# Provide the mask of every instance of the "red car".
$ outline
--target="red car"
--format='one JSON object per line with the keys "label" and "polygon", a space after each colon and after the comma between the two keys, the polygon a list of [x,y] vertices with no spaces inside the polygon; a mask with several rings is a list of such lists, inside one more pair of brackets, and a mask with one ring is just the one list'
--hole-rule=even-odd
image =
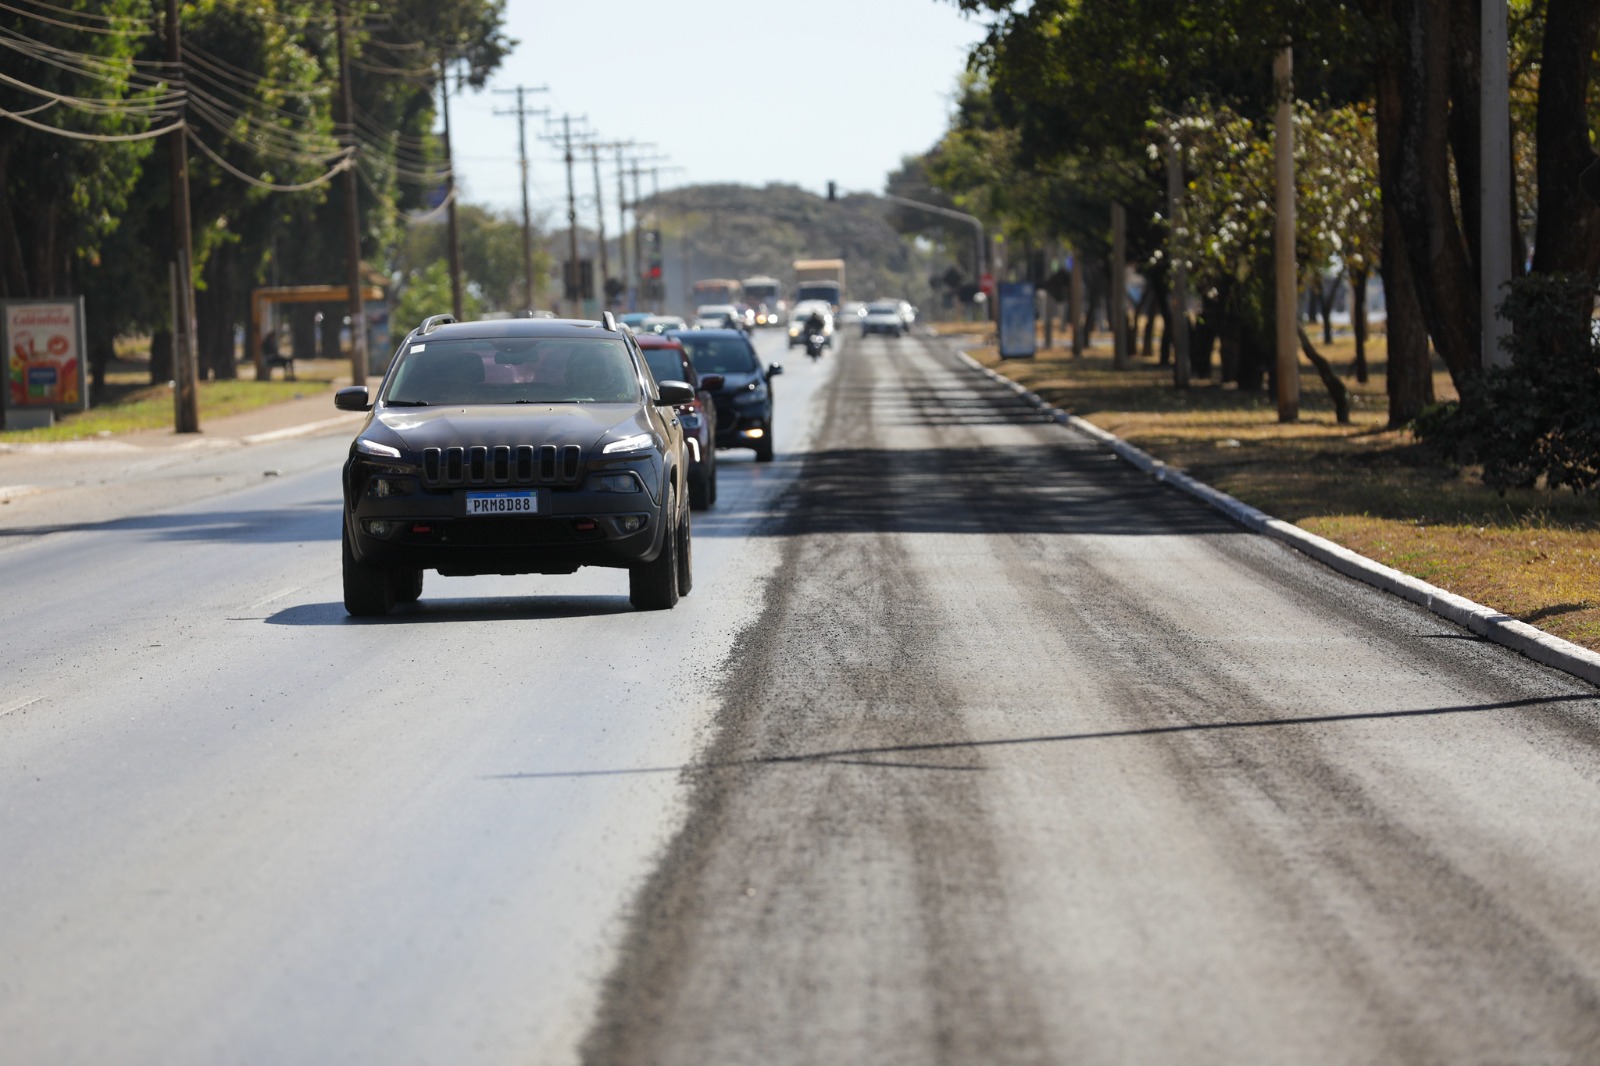
{"label": "red car", "polygon": [[657,382],[672,380],[687,382],[695,391],[695,400],[675,407],[690,456],[689,483],[689,498],[692,509],[703,510],[714,504],[717,497],[714,401],[711,394],[722,387],[723,377],[718,374],[698,375],[681,341],[657,334],[643,333],[635,337]]}

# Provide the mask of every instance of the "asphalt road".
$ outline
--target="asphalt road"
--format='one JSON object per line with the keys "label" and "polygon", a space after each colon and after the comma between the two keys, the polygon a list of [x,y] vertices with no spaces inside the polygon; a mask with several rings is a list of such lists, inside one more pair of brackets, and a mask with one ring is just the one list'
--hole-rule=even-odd
{"label": "asphalt road", "polygon": [[1592,1062],[1600,1059],[1600,711],[1595,691],[1328,571],[1151,483],[957,363],[933,341],[859,341],[816,365],[791,354],[777,383],[779,461],[765,466],[725,452],[719,507],[695,518],[696,591],[671,613],[632,613],[619,571],[560,578],[429,579],[421,604],[382,623],[354,624],[338,605],[338,434],[195,458],[127,477],[187,487],[159,507],[92,514],[95,490],[43,492],[0,514],[6,650],[0,740],[0,1059],[25,1063],[662,1063]]}

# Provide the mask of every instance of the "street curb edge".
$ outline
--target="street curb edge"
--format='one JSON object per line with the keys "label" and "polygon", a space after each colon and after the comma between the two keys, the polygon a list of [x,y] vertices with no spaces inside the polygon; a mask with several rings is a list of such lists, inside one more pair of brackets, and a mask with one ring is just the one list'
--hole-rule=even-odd
{"label": "street curb edge", "polygon": [[1265,513],[1177,470],[1109,432],[1050,404],[1034,392],[981,364],[963,351],[956,352],[964,363],[1051,415],[1056,422],[1094,440],[1127,463],[1156,480],[1171,485],[1196,498],[1255,533],[1273,537],[1341,573],[1416,604],[1476,634],[1515,651],[1535,661],[1600,686],[1600,655],[1487,607],[1408,575]]}

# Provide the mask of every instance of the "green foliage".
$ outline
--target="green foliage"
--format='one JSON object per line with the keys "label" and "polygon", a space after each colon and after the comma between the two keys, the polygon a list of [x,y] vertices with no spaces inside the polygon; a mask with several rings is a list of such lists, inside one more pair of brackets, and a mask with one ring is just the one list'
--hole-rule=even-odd
{"label": "green foliage", "polygon": [[[437,260],[418,271],[400,297],[391,320],[391,333],[397,339],[432,315],[451,312],[452,296],[448,265],[442,260]],[[463,316],[467,319],[479,318],[483,311],[482,303],[472,291],[463,290]]]}
{"label": "green foliage", "polygon": [[1494,368],[1465,384],[1460,405],[1431,409],[1412,426],[1419,437],[1447,450],[1461,461],[1482,463],[1484,483],[1503,492],[1513,487],[1532,487],[1543,479],[1550,489],[1567,488],[1580,495],[1600,488],[1600,343],[1595,340],[1590,310],[1596,292],[1592,280],[1580,277],[1535,275],[1515,280],[1500,313],[1513,324],[1510,367]]}

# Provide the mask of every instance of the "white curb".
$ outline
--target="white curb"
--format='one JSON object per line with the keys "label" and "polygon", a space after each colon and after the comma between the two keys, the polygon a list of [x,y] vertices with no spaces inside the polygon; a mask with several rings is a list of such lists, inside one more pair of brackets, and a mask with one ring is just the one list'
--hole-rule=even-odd
{"label": "white curb", "polygon": [[1339,572],[1410,601],[1462,627],[1535,660],[1595,684],[1600,684],[1600,654],[1596,653],[1363,556],[1267,514],[1182,473],[1105,430],[1049,404],[1038,395],[977,362],[965,352],[957,352],[963,362],[1049,413],[1054,420],[1100,442],[1106,449],[1158,481],[1176,486],[1254,532],[1278,539]]}

